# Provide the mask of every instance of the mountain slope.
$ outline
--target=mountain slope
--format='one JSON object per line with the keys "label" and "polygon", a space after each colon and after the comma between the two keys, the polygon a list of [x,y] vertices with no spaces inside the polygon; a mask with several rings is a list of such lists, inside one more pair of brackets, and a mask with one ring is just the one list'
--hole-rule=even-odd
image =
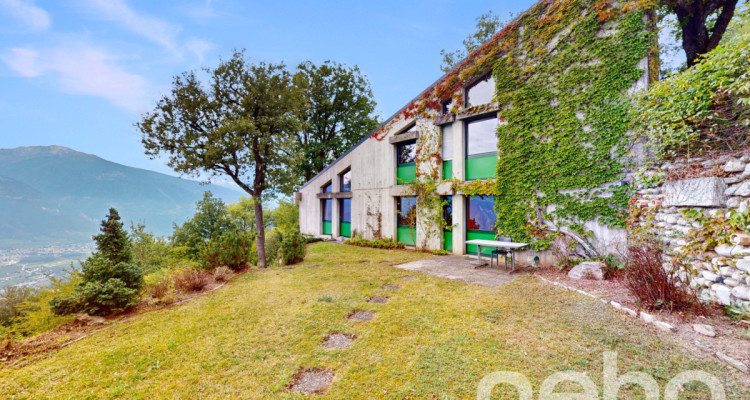
{"label": "mountain slope", "polygon": [[226,201],[235,201],[242,193],[213,185],[207,185],[154,172],[125,166],[60,146],[42,146],[0,149],[0,242],[0,248],[19,247],[18,243],[41,245],[57,243],[73,243],[87,240],[96,232],[98,224],[111,206],[117,208],[126,224],[131,221],[146,223],[148,229],[160,235],[171,233],[173,223],[180,223],[194,213],[194,203],[200,199],[204,191],[209,190]]}

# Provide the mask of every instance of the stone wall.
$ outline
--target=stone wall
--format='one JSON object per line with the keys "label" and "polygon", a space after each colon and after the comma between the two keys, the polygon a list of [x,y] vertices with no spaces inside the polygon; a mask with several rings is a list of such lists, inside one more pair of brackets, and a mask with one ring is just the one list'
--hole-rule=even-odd
{"label": "stone wall", "polygon": [[[658,235],[671,252],[679,251],[686,243],[683,235],[701,226],[696,223],[690,224],[680,212],[687,209],[698,209],[707,215],[714,215],[719,210],[727,210],[732,209],[744,212],[750,207],[750,155],[726,155],[712,158],[695,158],[668,163],[646,170],[645,177],[665,176],[666,180],[655,187],[639,189],[640,199],[638,206],[653,210],[654,221]],[[750,246],[742,246],[729,243],[720,245],[711,251],[707,251],[689,261],[697,271],[696,275],[690,277],[691,284],[700,288],[701,297],[723,305],[735,304],[750,305]],[[750,233],[749,228],[744,233]]]}

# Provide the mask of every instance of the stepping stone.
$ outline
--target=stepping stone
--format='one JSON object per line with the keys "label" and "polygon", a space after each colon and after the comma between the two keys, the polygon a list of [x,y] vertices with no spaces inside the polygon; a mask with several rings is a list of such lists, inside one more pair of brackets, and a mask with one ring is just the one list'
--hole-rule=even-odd
{"label": "stepping stone", "polygon": [[374,312],[361,310],[354,310],[348,314],[348,319],[353,320],[363,321],[365,322],[370,321],[374,318],[375,314]]}
{"label": "stepping stone", "polygon": [[388,302],[388,297],[378,296],[374,296],[367,299],[367,302],[370,303],[384,304]]}
{"label": "stepping stone", "polygon": [[336,332],[335,332],[328,335],[322,343],[322,347],[328,349],[348,349],[352,344],[354,339],[356,339],[356,335]]}
{"label": "stepping stone", "polygon": [[311,269],[315,268],[319,268],[322,266],[318,265],[311,265],[313,266],[309,266],[307,267]]}
{"label": "stepping stone", "polygon": [[292,267],[283,267],[282,270],[291,270],[294,268]]}
{"label": "stepping stone", "polygon": [[342,266],[347,264],[344,263],[337,263],[333,265],[337,266]]}
{"label": "stepping stone", "polygon": [[386,284],[380,287],[383,289],[390,290],[398,290],[402,287],[400,285],[390,284]]}
{"label": "stepping stone", "polygon": [[390,265],[396,264],[394,262],[390,261],[381,261],[381,264],[385,264]]}
{"label": "stepping stone", "polygon": [[308,394],[324,394],[330,386],[334,377],[334,372],[330,370],[322,368],[300,368],[293,376],[288,388],[292,392]]}
{"label": "stepping stone", "polygon": [[412,276],[402,276],[401,278],[402,280],[411,281],[417,280],[419,278]]}

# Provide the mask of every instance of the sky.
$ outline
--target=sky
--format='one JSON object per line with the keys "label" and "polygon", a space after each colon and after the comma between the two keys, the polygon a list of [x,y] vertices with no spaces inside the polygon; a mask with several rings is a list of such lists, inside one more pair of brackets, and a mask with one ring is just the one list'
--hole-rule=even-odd
{"label": "sky", "polygon": [[440,49],[461,49],[461,41],[474,31],[476,17],[490,10],[505,20],[533,5],[533,0],[495,1],[404,0],[356,1],[266,1],[220,0],[150,1],[120,0],[0,0],[0,148],[42,145],[61,145],[126,165],[177,175],[161,160],[149,160],[140,142],[140,135],[134,126],[142,114],[152,109],[157,99],[169,90],[172,78],[185,71],[216,66],[221,58],[228,58],[235,49],[244,49],[251,61],[282,62],[291,67],[307,60],[317,63],[331,60],[350,65],[357,65],[370,81],[380,118],[387,118],[440,77]]}

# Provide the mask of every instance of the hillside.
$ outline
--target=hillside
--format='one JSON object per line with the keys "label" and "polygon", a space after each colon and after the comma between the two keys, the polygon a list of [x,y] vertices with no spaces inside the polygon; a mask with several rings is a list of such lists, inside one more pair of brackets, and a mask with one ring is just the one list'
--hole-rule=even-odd
{"label": "hillside", "polygon": [[117,208],[126,224],[132,221],[146,222],[148,229],[160,235],[168,235],[172,230],[172,224],[182,222],[194,213],[194,203],[199,200],[205,190],[209,190],[226,201],[233,201],[242,196],[240,192],[213,185],[203,185],[198,182],[126,166],[105,160],[99,157],[58,146],[42,146],[0,149],[0,249],[72,243],[90,240],[91,235],[96,233],[98,224],[111,206]]}

